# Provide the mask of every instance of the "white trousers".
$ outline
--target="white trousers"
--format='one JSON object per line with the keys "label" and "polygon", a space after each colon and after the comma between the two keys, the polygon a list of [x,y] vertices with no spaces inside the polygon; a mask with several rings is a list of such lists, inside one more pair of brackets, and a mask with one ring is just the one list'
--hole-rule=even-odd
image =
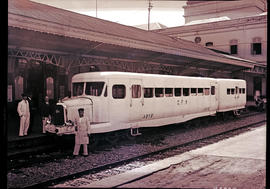
{"label": "white trousers", "polygon": [[28,134],[27,133],[29,127],[30,115],[26,116],[21,116],[20,119],[20,123],[19,136],[23,136]]}
{"label": "white trousers", "polygon": [[48,119],[49,121],[49,117],[43,117],[42,120],[43,129],[43,133],[46,133],[45,128],[45,126],[47,122]]}
{"label": "white trousers", "polygon": [[[81,144],[75,144],[74,148],[73,155],[78,155],[79,153]],[[83,146],[83,155],[88,155],[88,148],[87,144],[82,144]]]}

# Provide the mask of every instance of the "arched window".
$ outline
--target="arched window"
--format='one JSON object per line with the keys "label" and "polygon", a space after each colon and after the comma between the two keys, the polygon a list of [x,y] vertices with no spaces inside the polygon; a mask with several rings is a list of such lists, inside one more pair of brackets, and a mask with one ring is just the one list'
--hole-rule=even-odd
{"label": "arched window", "polygon": [[253,38],[251,45],[251,54],[254,55],[258,55],[262,54],[262,48],[261,39],[260,37],[257,37]]}
{"label": "arched window", "polygon": [[238,40],[234,39],[230,41],[230,54],[238,54]]}
{"label": "arched window", "polygon": [[52,77],[48,77],[47,79],[46,77],[46,93],[49,98],[50,99],[54,99],[54,79]]}
{"label": "arched window", "polygon": [[14,90],[15,88],[15,100],[20,100],[21,98],[21,94],[23,93],[23,89],[24,79],[22,76],[17,76],[15,79],[14,84],[15,82]]}

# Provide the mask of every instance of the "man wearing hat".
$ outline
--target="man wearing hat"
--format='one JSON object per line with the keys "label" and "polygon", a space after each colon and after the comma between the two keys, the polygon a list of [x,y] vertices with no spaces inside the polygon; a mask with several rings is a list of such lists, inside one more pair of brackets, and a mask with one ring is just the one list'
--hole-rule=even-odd
{"label": "man wearing hat", "polygon": [[27,133],[29,126],[30,115],[29,108],[29,104],[27,100],[27,96],[26,94],[22,94],[22,99],[23,97],[22,101],[19,102],[17,107],[17,111],[20,117],[20,123],[19,136],[26,136],[27,134]]}
{"label": "man wearing hat", "polygon": [[86,117],[84,117],[84,110],[85,109],[82,108],[78,109],[79,114],[79,118],[76,118],[75,121],[75,132],[76,130],[75,137],[75,144],[73,154],[75,156],[77,156],[79,153],[80,147],[82,143],[83,145],[83,156],[87,156],[88,154],[88,145],[89,143],[88,130],[90,130],[90,123],[88,118]]}

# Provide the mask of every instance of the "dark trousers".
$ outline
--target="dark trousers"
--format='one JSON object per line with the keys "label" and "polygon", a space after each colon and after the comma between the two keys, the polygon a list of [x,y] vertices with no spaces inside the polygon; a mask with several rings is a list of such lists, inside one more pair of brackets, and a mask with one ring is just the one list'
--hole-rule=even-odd
{"label": "dark trousers", "polygon": [[33,132],[32,131],[33,126],[34,122],[34,116],[35,116],[33,111],[30,111],[30,122],[28,132],[29,133]]}

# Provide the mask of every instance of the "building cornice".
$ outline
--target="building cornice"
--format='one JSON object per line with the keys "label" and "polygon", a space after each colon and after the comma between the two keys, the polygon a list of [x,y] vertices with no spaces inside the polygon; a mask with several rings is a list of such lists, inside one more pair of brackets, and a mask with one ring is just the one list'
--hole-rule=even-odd
{"label": "building cornice", "polygon": [[[229,2],[223,1],[212,1],[200,3],[191,4],[184,6],[183,6],[185,14],[184,17],[189,17],[196,16],[204,14],[209,14],[223,12],[227,11],[240,9],[252,7],[256,7],[256,8],[261,10],[262,12],[266,11],[265,3],[263,1],[259,0],[245,0],[244,4],[243,1],[233,1]],[[214,9],[210,9],[211,6],[215,6],[215,8]],[[189,10],[197,10],[195,11],[189,12],[191,11]]]}
{"label": "building cornice", "polygon": [[177,27],[164,29],[156,30],[159,34],[160,33],[172,36],[172,35],[177,34],[188,33],[202,31],[208,31],[213,30],[230,28],[235,27],[248,26],[258,24],[265,24],[266,27],[267,21],[267,15],[260,15],[258,16],[247,17],[230,20],[228,20],[213,22],[199,24],[187,25],[179,26]]}

